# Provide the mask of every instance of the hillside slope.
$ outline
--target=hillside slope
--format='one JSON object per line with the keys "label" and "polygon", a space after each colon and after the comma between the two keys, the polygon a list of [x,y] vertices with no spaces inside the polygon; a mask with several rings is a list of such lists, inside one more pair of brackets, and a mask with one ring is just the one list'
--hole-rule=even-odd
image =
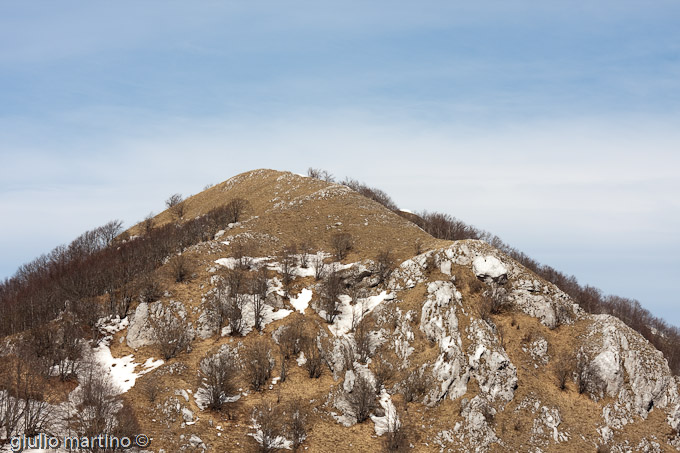
{"label": "hillside slope", "polygon": [[[238,222],[218,226],[206,239],[166,258],[153,275],[160,292],[134,303],[127,317],[101,319],[98,327],[104,338],[90,344],[92,361],[113,379],[122,398],[133,408],[141,431],[151,437],[150,451],[262,451],[293,447],[297,438],[303,451],[506,451],[677,451],[680,447],[680,379],[672,375],[663,356],[641,336],[612,316],[587,314],[564,293],[481,240],[447,241],[434,239],[412,223],[346,187],[284,172],[257,170],[234,177],[186,200],[181,219],[168,210],[154,218],[154,227],[187,222],[235,199],[246,200]],[[145,236],[142,223],[130,229],[125,237]],[[186,275],[177,279],[177,263],[180,255]],[[78,405],[78,389],[65,399]]]}

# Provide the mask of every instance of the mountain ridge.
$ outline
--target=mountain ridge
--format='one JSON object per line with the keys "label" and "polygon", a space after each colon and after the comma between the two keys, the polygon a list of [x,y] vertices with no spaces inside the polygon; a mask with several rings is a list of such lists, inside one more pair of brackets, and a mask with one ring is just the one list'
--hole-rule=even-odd
{"label": "mountain ridge", "polygon": [[[152,450],[256,450],[293,445],[295,439],[311,451],[335,451],[341,447],[370,452],[382,448],[392,451],[565,451],[671,451],[680,447],[680,417],[679,378],[673,376],[664,357],[647,340],[613,316],[588,314],[559,288],[482,240],[437,240],[410,221],[348,187],[288,173],[262,169],[240,174],[184,201],[182,216],[170,209],[156,216],[152,225],[136,224],[112,243],[120,250],[155,234],[173,242],[158,266],[139,278],[126,311],[97,318],[96,335],[82,337],[82,358],[127,389],[116,394],[134,411],[139,430],[153,437]],[[218,392],[219,408],[210,408],[206,398],[211,388],[208,369],[213,360],[236,370],[230,389]],[[86,376],[80,370],[70,377],[79,383],[56,407],[71,404],[79,414],[87,406],[81,395]],[[245,201],[236,223],[213,211],[236,200]],[[306,412],[305,435],[296,437],[290,416]],[[259,293],[266,302],[258,332],[255,312]],[[268,365],[258,381],[251,364]],[[109,295],[101,295],[85,306],[108,303]],[[183,230],[200,229],[185,244]],[[265,283],[262,291],[254,289],[258,281]]]}

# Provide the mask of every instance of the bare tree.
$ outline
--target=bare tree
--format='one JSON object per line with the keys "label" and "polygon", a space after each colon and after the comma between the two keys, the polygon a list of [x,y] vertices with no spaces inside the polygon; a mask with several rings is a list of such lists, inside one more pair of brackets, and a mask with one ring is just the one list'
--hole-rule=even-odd
{"label": "bare tree", "polygon": [[375,388],[371,381],[361,373],[357,373],[355,379],[353,387],[351,391],[345,394],[345,398],[350,408],[358,423],[361,423],[368,419],[372,411],[377,407],[376,398],[376,393]]}
{"label": "bare tree", "polygon": [[260,446],[258,452],[267,453],[283,448],[283,440],[282,436],[283,432],[280,411],[275,407],[270,404],[262,403],[254,408],[253,417],[256,428],[256,434],[253,436]]}
{"label": "bare tree", "polygon": [[408,438],[405,427],[403,425],[403,414],[393,413],[387,413],[387,430],[384,435],[384,449],[388,452],[402,452],[408,449]]}
{"label": "bare tree", "polygon": [[567,382],[574,373],[574,356],[566,354],[563,354],[558,357],[555,363],[555,376],[557,379],[557,385],[560,390],[566,390],[567,386]]}
{"label": "bare tree", "polygon": [[238,268],[242,270],[246,270],[250,268],[252,264],[252,255],[254,255],[255,247],[253,243],[244,239],[238,238],[232,244],[232,250],[233,256],[237,263]]}
{"label": "bare tree", "polygon": [[82,396],[82,402],[74,420],[75,424],[71,427],[77,433],[87,437],[96,436],[102,434],[111,433],[114,426],[115,414],[119,403],[116,397],[116,392],[109,378],[107,373],[103,373],[95,366],[91,366],[89,370],[85,373],[83,381],[81,382]]}
{"label": "bare tree", "polygon": [[268,273],[266,267],[262,267],[249,282],[251,298],[254,315],[255,327],[258,331],[262,331],[262,322],[266,305],[266,300],[268,288]]}
{"label": "bare tree", "polygon": [[373,368],[373,372],[375,379],[376,389],[376,393],[380,394],[382,388],[386,388],[388,383],[396,376],[396,371],[394,366],[383,356],[379,356],[371,363],[375,366]]}
{"label": "bare tree", "polygon": [[226,206],[227,221],[230,223],[237,223],[240,219],[244,211],[248,207],[248,202],[241,198],[235,198],[229,202]]}
{"label": "bare tree", "polygon": [[300,267],[304,268],[304,269],[308,268],[309,264],[309,259],[311,254],[312,248],[311,244],[307,240],[303,240],[299,245],[298,249],[300,254]]}
{"label": "bare tree", "polygon": [[432,380],[431,375],[426,374],[424,369],[416,370],[406,373],[406,376],[401,380],[400,389],[404,398],[404,402],[407,403],[415,401],[423,397],[431,385]]}
{"label": "bare tree", "polygon": [[283,327],[278,337],[279,344],[285,359],[288,359],[298,355],[309,340],[305,335],[304,330],[304,324],[301,317],[296,317],[289,324]]}
{"label": "bare tree", "polygon": [[327,323],[331,323],[335,320],[340,303],[338,296],[340,295],[342,288],[342,279],[339,273],[334,269],[322,279],[321,290],[320,307],[325,313],[325,319]]}
{"label": "bare tree", "polygon": [[149,234],[154,227],[155,220],[154,219],[155,216],[153,212],[150,212],[145,218],[142,222],[142,226],[143,232],[147,235]]}
{"label": "bare tree", "polygon": [[189,260],[183,254],[175,257],[170,261],[170,271],[173,278],[178,283],[186,281],[190,274]]}
{"label": "bare tree", "polygon": [[358,361],[365,363],[370,356],[372,339],[371,340],[371,335],[368,318],[362,318],[357,325],[354,332],[354,338],[356,347]]}
{"label": "bare tree", "polygon": [[388,280],[394,270],[396,263],[392,253],[390,250],[384,250],[379,252],[375,259],[373,271],[378,278],[378,284],[382,284]]}
{"label": "bare tree", "polygon": [[207,390],[208,404],[208,408],[217,411],[221,410],[226,401],[227,397],[238,392],[238,387],[235,381],[238,371],[238,364],[232,354],[223,352],[204,358],[200,363],[199,373],[200,381],[199,386],[202,385]]}
{"label": "bare tree", "polygon": [[353,243],[353,239],[351,234],[346,232],[339,232],[331,235],[331,245],[335,254],[336,259],[343,260],[347,256],[348,252],[352,249]]}
{"label": "bare tree", "polygon": [[123,222],[120,220],[113,220],[98,228],[98,231],[103,241],[106,246],[110,245],[113,241],[122,231]]}
{"label": "bare tree", "polygon": [[142,302],[149,303],[157,301],[163,295],[163,291],[162,287],[156,278],[155,278],[150,274],[146,274],[142,279],[140,286],[140,298]]}
{"label": "bare tree", "polygon": [[290,245],[283,248],[279,254],[279,260],[281,268],[282,283],[286,296],[288,296],[290,288],[294,278],[294,273],[296,261],[295,255],[296,253],[296,248],[294,245]]}
{"label": "bare tree", "polygon": [[17,433],[23,413],[23,403],[17,396],[19,390],[22,386],[22,381],[24,372],[23,368],[19,362],[12,363],[8,361],[3,364],[1,376],[5,382],[0,382],[0,387],[4,387],[7,390],[0,390],[0,428],[4,428],[4,438],[8,439]]}
{"label": "bare tree", "polygon": [[295,399],[287,406],[288,418],[285,429],[285,435],[292,441],[292,445],[294,452],[298,449],[307,437],[308,411],[302,403],[301,399]]}
{"label": "bare tree", "polygon": [[228,271],[225,277],[225,280],[228,292],[223,302],[222,308],[224,315],[228,320],[229,326],[231,330],[230,334],[233,336],[241,335],[243,328],[243,310],[249,298],[245,293],[247,283],[246,280],[245,272],[240,269],[234,269]]}
{"label": "bare tree", "polygon": [[151,323],[155,340],[159,347],[161,354],[166,361],[175,357],[189,346],[191,342],[191,336],[188,327],[184,321],[177,318],[167,309],[157,317],[151,319]]}
{"label": "bare tree", "polygon": [[244,364],[246,373],[248,377],[251,387],[255,391],[259,391],[263,389],[271,375],[274,366],[274,362],[269,350],[269,345],[264,338],[259,338],[246,349]]}
{"label": "bare tree", "polygon": [[181,194],[177,193],[170,196],[165,202],[166,207],[175,219],[176,220],[180,220],[184,216],[185,212],[186,205],[184,200]]}
{"label": "bare tree", "polygon": [[328,182],[334,182],[334,176],[330,173],[328,171],[309,167],[307,173],[309,177],[321,180]]}
{"label": "bare tree", "polygon": [[320,377],[322,373],[324,362],[324,355],[316,341],[312,339],[310,339],[304,343],[303,350],[306,361],[304,365],[308,373],[308,376],[315,379]]}
{"label": "bare tree", "polygon": [[165,201],[166,208],[172,208],[177,205],[181,203],[183,200],[182,194],[176,193],[172,195]]}
{"label": "bare tree", "polygon": [[322,279],[326,273],[326,264],[323,257],[319,254],[312,256],[312,264],[314,268],[315,274],[315,278],[317,281]]}

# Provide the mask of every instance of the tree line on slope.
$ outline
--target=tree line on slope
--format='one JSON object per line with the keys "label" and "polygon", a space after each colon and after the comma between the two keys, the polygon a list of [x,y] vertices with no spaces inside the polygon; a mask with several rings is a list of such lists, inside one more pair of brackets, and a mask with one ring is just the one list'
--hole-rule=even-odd
{"label": "tree line on slope", "polygon": [[[676,375],[680,374],[680,329],[655,316],[636,300],[615,295],[604,295],[600,289],[589,285],[581,285],[574,275],[569,276],[547,265],[541,264],[524,253],[508,245],[497,236],[468,224],[448,214],[436,212],[418,212],[414,215],[400,210],[391,198],[382,190],[370,187],[354,179],[347,178],[340,183],[377,202],[406,219],[413,222],[429,234],[438,239],[451,240],[477,239],[483,240],[511,257],[540,277],[554,284],[567,294],[587,312],[593,314],[610,314],[620,319],[630,327],[638,332],[664,354],[671,370]],[[308,169],[308,176],[334,183],[334,176],[327,171],[312,168]]]}
{"label": "tree line on slope", "polygon": [[[153,271],[161,266],[169,257],[180,253],[187,247],[212,238],[215,231],[221,226],[238,221],[245,203],[243,199],[237,199],[210,211],[204,215],[181,222],[169,223],[156,226],[150,216],[142,223],[139,235],[130,238],[122,234],[122,222],[116,220],[96,229],[85,232],[68,245],[62,245],[26,264],[22,265],[12,277],[0,283],[0,337],[25,331],[41,326],[54,319],[66,309],[76,315],[80,321],[92,328],[100,317],[106,315],[125,317],[132,303],[138,296],[154,298]],[[188,272],[186,261],[179,256],[172,259],[171,267],[176,279],[181,282]],[[102,296],[106,302],[102,308]]]}

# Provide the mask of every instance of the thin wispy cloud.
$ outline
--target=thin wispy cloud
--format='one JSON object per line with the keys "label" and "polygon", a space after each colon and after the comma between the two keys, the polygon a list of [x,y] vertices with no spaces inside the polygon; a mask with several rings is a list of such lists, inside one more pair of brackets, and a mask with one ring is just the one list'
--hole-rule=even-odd
{"label": "thin wispy cloud", "polygon": [[[404,208],[445,211],[495,233],[532,256],[613,293],[639,298],[646,306],[680,326],[677,298],[669,283],[680,270],[678,230],[680,226],[680,157],[676,151],[680,116],[679,4],[675,2],[507,2],[459,3],[431,1],[406,6],[387,2],[344,2],[332,5],[311,2],[205,3],[198,6],[177,2],[114,3],[44,2],[38,5],[0,4],[0,154],[0,207],[5,219],[0,227],[0,275],[10,276],[18,265],[87,229],[117,217],[131,225],[162,205],[171,192],[193,193],[242,171],[266,167],[303,172],[310,165],[329,169],[338,176],[351,176],[386,190]],[[642,275],[648,284],[640,285],[630,274]]]}

